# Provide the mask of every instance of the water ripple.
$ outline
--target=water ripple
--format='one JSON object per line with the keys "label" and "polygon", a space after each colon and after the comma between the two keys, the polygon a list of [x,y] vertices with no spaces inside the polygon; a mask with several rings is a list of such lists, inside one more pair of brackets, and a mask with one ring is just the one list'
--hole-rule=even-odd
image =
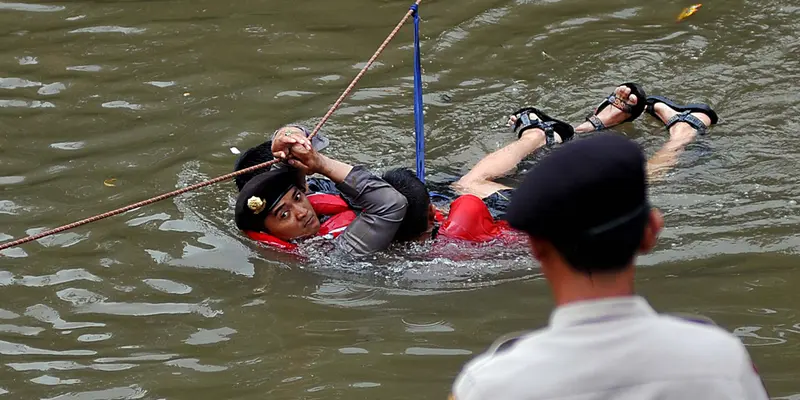
{"label": "water ripple", "polygon": [[86,350],[66,350],[62,351],[42,349],[29,346],[23,344],[8,342],[9,341],[0,340],[0,354],[12,356],[27,355],[43,355],[66,356],[82,356],[95,355],[96,351]]}
{"label": "water ripple", "polygon": [[67,8],[63,6],[53,6],[37,4],[19,3],[14,3],[0,2],[0,10],[28,11],[29,12],[55,12],[62,11]]}
{"label": "water ripple", "polygon": [[8,310],[0,309],[0,319],[14,319],[19,317],[19,314],[9,311]]}
{"label": "water ripple", "polygon": [[17,285],[35,287],[51,286],[76,281],[86,281],[99,282],[103,280],[83,269],[66,269],[58,271],[54,274],[39,276],[29,276],[15,277],[12,272],[0,270],[0,286],[13,285]]}
{"label": "water ripple", "polygon": [[52,108],[57,107],[53,103],[45,101],[33,100],[35,101],[16,100],[0,99],[0,108],[30,108],[34,109],[43,108]]}
{"label": "water ripple", "polygon": [[102,106],[104,108],[125,108],[133,110],[140,110],[144,107],[142,105],[129,103],[130,102],[119,100],[115,100],[117,101],[112,101],[103,103]]}
{"label": "water ripple", "polygon": [[8,333],[17,334],[25,336],[35,336],[44,331],[44,328],[10,325],[0,324],[0,332],[4,333]]}
{"label": "water ripple", "polygon": [[60,82],[54,82],[56,83],[44,84],[37,92],[38,94],[46,96],[53,95],[57,94],[66,89],[66,85]]}
{"label": "water ripple", "polygon": [[200,364],[198,359],[194,358],[189,358],[185,359],[178,359],[165,362],[165,365],[178,367],[181,368],[185,368],[200,372],[217,372],[224,371],[228,369],[228,367],[222,366],[212,365],[208,365]]}
{"label": "water ripple", "polygon": [[82,392],[70,393],[59,395],[55,397],[43,399],[41,400],[131,400],[144,398],[147,395],[148,391],[136,385],[133,385],[125,387],[117,387],[103,390]]}
{"label": "water ripple", "polygon": [[117,26],[96,26],[94,27],[89,27],[76,29],[68,32],[71,33],[120,33],[128,35],[129,34],[138,34],[142,33],[146,31],[146,29],[140,28],[127,27]]}
{"label": "water ripple", "polygon": [[64,150],[68,151],[79,150],[85,147],[86,143],[82,141],[76,142],[69,142],[57,143],[53,143],[49,146],[55,149]]}
{"label": "water ripple", "polygon": [[138,361],[162,361],[169,360],[173,358],[178,356],[178,354],[142,354],[142,355],[123,357],[117,357],[99,358],[94,360],[95,362],[100,363],[117,363],[123,361],[131,362]]}
{"label": "water ripple", "polygon": [[[16,215],[17,213],[16,211],[21,209],[23,207],[16,205],[12,200],[0,200],[0,214]],[[6,240],[6,238],[0,237],[0,240]]]}
{"label": "water ripple", "polygon": [[42,86],[42,83],[20,78],[10,77],[12,78],[0,78],[0,89],[14,89],[32,87],[38,87]]}
{"label": "water ripple", "polygon": [[61,318],[59,313],[55,309],[43,304],[37,304],[26,309],[25,315],[33,318],[41,322],[47,323],[52,325],[54,329],[61,330],[71,330],[95,327],[103,327],[107,325],[105,323],[83,322],[68,322]]}
{"label": "water ripple", "polygon": [[100,334],[86,334],[80,335],[77,339],[77,341],[86,343],[89,342],[95,342],[107,340],[111,338],[114,335],[110,333],[104,333]]}
{"label": "water ripple", "polygon": [[7,363],[6,365],[18,372],[33,371],[38,371],[42,372],[49,371],[68,371],[89,369],[99,371],[110,372],[127,370],[136,367],[138,364],[92,364],[86,365],[73,361],[44,361],[42,362],[33,362]]}
{"label": "water ripple", "polygon": [[132,303],[110,302],[97,302],[76,307],[75,314],[102,314],[124,316],[142,316],[165,315],[192,314],[197,314],[209,318],[217,316],[223,313],[221,310],[214,310],[207,305],[182,303]]}
{"label": "water ripple", "polygon": [[98,72],[102,70],[102,67],[98,65],[81,65],[77,66],[70,66],[66,67],[66,70],[70,71],[91,72]]}
{"label": "water ripple", "polygon": [[46,375],[41,376],[37,377],[30,380],[31,382],[43,385],[51,386],[62,385],[71,385],[81,383],[81,379],[62,379],[57,377]]}
{"label": "water ripple", "polygon": [[180,283],[164,279],[146,279],[142,281],[154,289],[158,290],[165,293],[182,295],[183,294],[188,294],[192,292],[192,288],[190,286]]}
{"label": "water ripple", "polygon": [[410,347],[405,350],[405,354],[409,355],[424,356],[448,356],[469,355],[473,355],[473,351],[462,349],[432,348],[418,347]]}
{"label": "water ripple", "polygon": [[226,327],[209,330],[202,329],[194,333],[183,342],[190,345],[200,345],[211,344],[230,340],[229,336],[237,332],[237,330]]}

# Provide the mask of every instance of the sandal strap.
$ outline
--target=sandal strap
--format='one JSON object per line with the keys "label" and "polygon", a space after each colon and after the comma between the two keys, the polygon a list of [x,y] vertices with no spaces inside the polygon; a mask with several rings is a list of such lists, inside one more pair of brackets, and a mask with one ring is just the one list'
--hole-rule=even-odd
{"label": "sandal strap", "polygon": [[596,131],[604,130],[609,128],[596,116],[606,106],[610,105],[628,114],[634,115],[634,110],[632,105],[627,103],[613,93],[607,97],[595,111],[590,113],[585,119],[590,122]]}
{"label": "sandal strap", "polygon": [[594,113],[590,113],[589,116],[587,116],[586,120],[591,123],[592,126],[594,127],[595,131],[599,131],[607,129],[605,125]]}
{"label": "sandal strap", "polygon": [[554,134],[556,133],[553,127],[554,122],[542,122],[539,120],[532,121],[529,125],[522,127],[518,132],[518,138],[521,137],[524,132],[530,129],[540,129],[545,132],[546,144],[547,146],[551,146],[558,143],[555,138]]}
{"label": "sandal strap", "polygon": [[674,125],[680,122],[684,122],[696,129],[698,134],[701,135],[705,134],[708,127],[698,118],[692,115],[690,110],[687,110],[673,116],[666,123],[667,131]]}
{"label": "sandal strap", "polygon": [[[544,130],[543,123],[539,116],[535,113],[533,109],[529,108],[525,108],[515,113],[517,120],[514,127],[514,132],[517,133],[519,139],[523,133],[529,129],[539,128]],[[530,114],[534,115],[536,119],[530,119]]]}
{"label": "sandal strap", "polygon": [[554,123],[555,122],[546,122],[548,123],[543,123],[541,128],[544,131],[546,139],[546,144],[547,146],[551,146],[558,143],[555,139],[555,135],[554,137],[555,131],[553,127]]}
{"label": "sandal strap", "polygon": [[528,110],[523,110],[523,112],[517,114],[518,122],[517,122],[515,131],[518,135],[519,139],[524,132],[530,129],[540,129],[545,132],[546,144],[548,147],[558,143],[555,138],[555,133],[554,125],[557,123],[553,121],[543,122],[537,115],[537,119],[531,119],[528,114],[531,113],[536,114]]}
{"label": "sandal strap", "polygon": [[628,114],[633,114],[633,106],[627,103],[615,95],[616,94],[611,94],[606,100],[613,106]]}

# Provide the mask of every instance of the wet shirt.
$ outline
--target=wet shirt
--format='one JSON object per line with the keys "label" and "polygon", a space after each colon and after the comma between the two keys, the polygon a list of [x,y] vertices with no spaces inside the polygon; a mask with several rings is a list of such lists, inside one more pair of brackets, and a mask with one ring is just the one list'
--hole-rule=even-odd
{"label": "wet shirt", "polygon": [[623,400],[748,399],[769,399],[745,348],[739,339],[718,327],[657,314],[642,297],[633,296],[575,303],[559,307],[552,314],[547,328],[497,343],[493,348],[467,364],[454,383],[451,399],[464,400],[502,399],[507,400],[559,399],[580,400],[611,399]]}
{"label": "wet shirt", "polygon": [[404,217],[407,210],[407,199],[382,179],[361,166],[355,166],[342,182],[335,185],[338,190],[345,200],[361,213],[349,224],[344,232],[334,239],[337,253],[353,257],[366,255],[388,248]]}

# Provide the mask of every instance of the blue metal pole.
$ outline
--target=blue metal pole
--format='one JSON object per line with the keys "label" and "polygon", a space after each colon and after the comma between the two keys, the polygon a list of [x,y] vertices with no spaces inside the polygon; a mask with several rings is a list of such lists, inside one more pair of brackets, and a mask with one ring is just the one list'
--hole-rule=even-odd
{"label": "blue metal pole", "polygon": [[419,21],[418,4],[413,4],[410,9],[413,10],[414,32],[414,106],[415,128],[416,154],[416,171],[418,179],[425,183],[425,145],[423,115],[422,81],[421,74],[420,48],[419,39]]}

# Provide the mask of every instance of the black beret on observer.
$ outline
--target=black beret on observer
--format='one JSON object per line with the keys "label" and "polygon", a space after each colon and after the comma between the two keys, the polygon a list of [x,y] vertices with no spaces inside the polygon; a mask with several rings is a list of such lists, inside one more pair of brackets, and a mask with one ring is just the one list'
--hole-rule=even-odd
{"label": "black beret on observer", "polygon": [[586,238],[623,224],[650,209],[647,197],[646,160],[641,148],[634,142],[617,134],[597,134],[588,138],[570,142],[555,150],[530,170],[520,187],[514,192],[506,218],[511,226],[532,236],[548,239],[570,239],[578,236]]}

